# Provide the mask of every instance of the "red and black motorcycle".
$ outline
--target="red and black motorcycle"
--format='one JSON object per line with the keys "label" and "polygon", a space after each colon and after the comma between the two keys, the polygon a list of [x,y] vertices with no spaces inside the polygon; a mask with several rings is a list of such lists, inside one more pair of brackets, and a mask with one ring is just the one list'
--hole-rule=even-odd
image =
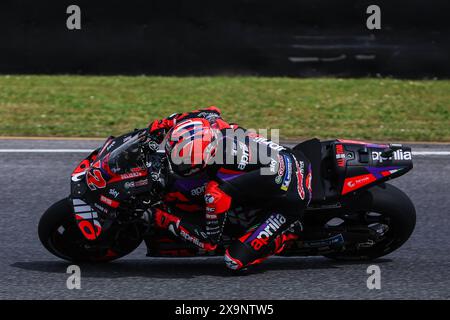
{"label": "red and black motorcycle", "polygon": [[[192,244],[176,238],[167,232],[153,228],[151,216],[153,208],[165,201],[168,193],[177,195],[179,205],[190,209],[192,216],[203,217],[202,204],[206,177],[201,175],[184,178],[175,176],[165,160],[165,155],[158,150],[159,145],[147,134],[148,130],[142,129],[117,137],[109,137],[102,147],[95,150],[79,164],[72,174],[70,195],[52,205],[41,217],[38,229],[40,239],[45,248],[57,257],[71,261],[110,261],[124,256],[135,250],[144,240],[150,256],[189,256],[210,255]],[[413,168],[411,148],[395,144],[376,144],[346,140],[321,141],[313,139],[299,144],[293,149],[300,149],[311,161],[313,174],[312,187],[313,197],[304,217],[298,239],[293,241],[282,254],[286,256],[302,256],[321,255],[335,259],[372,259],[386,255],[400,247],[410,236],[414,229],[416,219],[414,205],[406,194],[385,181],[401,176]],[[243,206],[234,210],[228,214],[222,243],[213,254],[221,255],[230,241],[243,234],[259,214],[264,214],[265,208],[247,208]]]}

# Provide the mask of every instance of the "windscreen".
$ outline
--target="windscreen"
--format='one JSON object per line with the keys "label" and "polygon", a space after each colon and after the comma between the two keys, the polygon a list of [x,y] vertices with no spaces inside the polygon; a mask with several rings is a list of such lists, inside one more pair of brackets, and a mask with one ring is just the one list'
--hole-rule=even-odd
{"label": "windscreen", "polygon": [[111,171],[119,174],[129,172],[129,168],[143,167],[145,166],[144,159],[141,149],[142,142],[145,140],[145,135],[138,134],[124,138],[124,142],[110,153],[108,159],[108,165]]}

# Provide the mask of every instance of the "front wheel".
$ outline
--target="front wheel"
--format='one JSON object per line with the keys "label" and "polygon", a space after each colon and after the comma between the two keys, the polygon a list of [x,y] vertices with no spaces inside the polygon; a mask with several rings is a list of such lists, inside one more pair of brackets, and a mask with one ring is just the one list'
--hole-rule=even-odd
{"label": "front wheel", "polygon": [[369,260],[384,256],[394,251],[404,244],[410,237],[415,227],[416,219],[416,214],[414,205],[407,195],[399,189],[386,183],[384,186],[377,186],[368,190],[364,196],[364,200],[366,208],[360,213],[363,219],[367,221],[375,219],[381,225],[387,226],[387,231],[383,236],[381,240],[370,246],[364,247],[359,246],[347,248],[340,252],[333,252],[325,256],[337,260]]}
{"label": "front wheel", "polygon": [[114,260],[124,256],[130,253],[136,249],[142,241],[142,237],[136,232],[130,233],[131,230],[117,229],[115,234],[111,238],[115,240],[110,243],[106,244],[97,240],[93,241],[85,239],[75,222],[72,205],[69,199],[65,198],[52,205],[42,216],[39,223],[38,230],[39,239],[43,245],[49,252],[58,257],[73,262],[105,262]]}

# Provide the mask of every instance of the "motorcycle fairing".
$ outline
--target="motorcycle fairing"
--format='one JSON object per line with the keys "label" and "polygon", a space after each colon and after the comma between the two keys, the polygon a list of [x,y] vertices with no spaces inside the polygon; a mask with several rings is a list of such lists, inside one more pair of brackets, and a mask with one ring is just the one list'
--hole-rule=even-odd
{"label": "motorcycle fairing", "polygon": [[370,187],[383,182],[389,179],[397,177],[404,174],[412,169],[412,165],[411,148],[402,146],[389,157],[384,158],[381,154],[389,148],[389,145],[368,143],[364,142],[349,140],[337,140],[334,144],[333,148],[335,156],[335,167],[338,177],[338,185],[341,195],[345,195],[355,191]]}
{"label": "motorcycle fairing", "polygon": [[[142,131],[138,131],[115,138],[111,136],[106,140],[104,144],[82,160],[72,173],[71,186],[71,198],[73,199],[74,215],[80,230],[86,239],[90,240],[94,240],[98,238],[102,231],[102,222],[104,218],[113,215],[122,202],[134,195],[147,191],[149,182],[147,169],[142,167],[135,167],[127,168],[123,171],[114,172],[116,168],[112,169],[110,165],[111,156],[116,149],[116,154],[123,151],[117,149],[125,147],[123,145],[132,145],[133,142],[138,140]],[[82,207],[87,211],[79,211],[81,207],[76,205],[76,203],[82,203]]]}
{"label": "motorcycle fairing", "polygon": [[84,237],[89,240],[96,240],[100,234],[102,230],[102,226],[98,220],[98,215],[96,211],[88,204],[81,199],[73,198],[72,201],[76,221],[79,228]]}

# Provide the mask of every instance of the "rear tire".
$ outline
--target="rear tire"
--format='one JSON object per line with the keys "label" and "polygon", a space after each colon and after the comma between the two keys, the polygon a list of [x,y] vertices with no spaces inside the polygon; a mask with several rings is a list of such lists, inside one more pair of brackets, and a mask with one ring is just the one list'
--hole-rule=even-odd
{"label": "rear tire", "polygon": [[39,238],[44,247],[51,253],[56,256],[63,259],[74,262],[105,262],[114,260],[124,256],[135,250],[141,243],[143,239],[121,239],[118,236],[116,242],[107,247],[96,240],[92,241],[85,239],[78,227],[74,219],[73,208],[69,199],[65,198],[52,205],[42,216],[39,222],[38,231]]}
{"label": "rear tire", "polygon": [[366,195],[364,195],[364,200],[368,200],[370,207],[364,210],[381,214],[385,217],[389,219],[389,230],[385,233],[387,238],[369,248],[361,248],[357,250],[346,250],[339,252],[327,254],[326,257],[337,260],[371,260],[389,254],[404,244],[410,237],[415,227],[416,221],[416,214],[414,205],[407,195],[399,189],[386,183],[384,186],[377,186],[368,190]]}

